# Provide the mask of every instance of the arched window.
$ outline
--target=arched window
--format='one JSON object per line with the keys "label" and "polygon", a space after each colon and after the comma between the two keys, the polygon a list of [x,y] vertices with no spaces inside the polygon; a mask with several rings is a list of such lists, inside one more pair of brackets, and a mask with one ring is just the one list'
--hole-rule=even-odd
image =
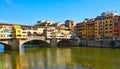
{"label": "arched window", "polygon": [[35,32],[34,31],[33,36],[37,36],[37,33]]}
{"label": "arched window", "polygon": [[31,32],[28,32],[27,34],[28,36],[32,36]]}

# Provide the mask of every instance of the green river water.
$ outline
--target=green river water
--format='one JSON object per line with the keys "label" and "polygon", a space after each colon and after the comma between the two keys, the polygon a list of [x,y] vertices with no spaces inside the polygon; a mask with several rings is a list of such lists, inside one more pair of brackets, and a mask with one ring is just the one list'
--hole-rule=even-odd
{"label": "green river water", "polygon": [[44,47],[46,48],[42,48],[36,49],[37,48],[30,49],[26,49],[19,52],[14,50],[15,51],[7,50],[9,51],[0,52],[0,69],[120,69],[120,49],[101,48],[93,48],[77,47],[60,47],[50,48]]}

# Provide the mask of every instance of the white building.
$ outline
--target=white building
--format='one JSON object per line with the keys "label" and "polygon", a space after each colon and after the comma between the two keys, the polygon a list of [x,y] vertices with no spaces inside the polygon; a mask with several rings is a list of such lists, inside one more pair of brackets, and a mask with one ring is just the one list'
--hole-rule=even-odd
{"label": "white building", "polygon": [[14,38],[13,37],[13,33],[12,26],[3,26],[4,39]]}
{"label": "white building", "polygon": [[54,21],[50,20],[39,20],[38,22],[37,20],[37,25],[40,26],[46,26],[48,23],[50,25],[54,23]]}
{"label": "white building", "polygon": [[63,29],[58,29],[55,27],[48,27],[46,33],[46,38],[51,39],[52,38],[65,39],[70,39],[72,35],[71,30]]}
{"label": "white building", "polygon": [[1,25],[0,28],[0,39],[8,39],[13,38],[13,35],[12,26],[6,25]]}
{"label": "white building", "polygon": [[115,11],[116,12],[110,11],[112,12],[105,12],[101,13],[101,16],[105,16],[103,17],[110,16],[115,16],[119,14]]}

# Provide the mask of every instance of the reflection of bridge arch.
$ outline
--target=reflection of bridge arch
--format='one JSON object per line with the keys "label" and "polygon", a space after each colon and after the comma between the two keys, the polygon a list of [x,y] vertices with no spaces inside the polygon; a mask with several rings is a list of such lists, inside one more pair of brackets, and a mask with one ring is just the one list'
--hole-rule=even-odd
{"label": "reflection of bridge arch", "polygon": [[0,42],[0,44],[4,45],[4,49],[7,50],[12,49],[12,46],[10,45],[6,42]]}

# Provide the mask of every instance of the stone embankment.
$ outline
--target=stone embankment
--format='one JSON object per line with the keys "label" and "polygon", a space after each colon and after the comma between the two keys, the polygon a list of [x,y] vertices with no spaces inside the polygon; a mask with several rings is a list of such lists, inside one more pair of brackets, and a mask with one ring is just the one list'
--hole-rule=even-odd
{"label": "stone embankment", "polygon": [[116,40],[81,40],[81,46],[91,47],[95,47],[106,48],[120,48],[120,41]]}

